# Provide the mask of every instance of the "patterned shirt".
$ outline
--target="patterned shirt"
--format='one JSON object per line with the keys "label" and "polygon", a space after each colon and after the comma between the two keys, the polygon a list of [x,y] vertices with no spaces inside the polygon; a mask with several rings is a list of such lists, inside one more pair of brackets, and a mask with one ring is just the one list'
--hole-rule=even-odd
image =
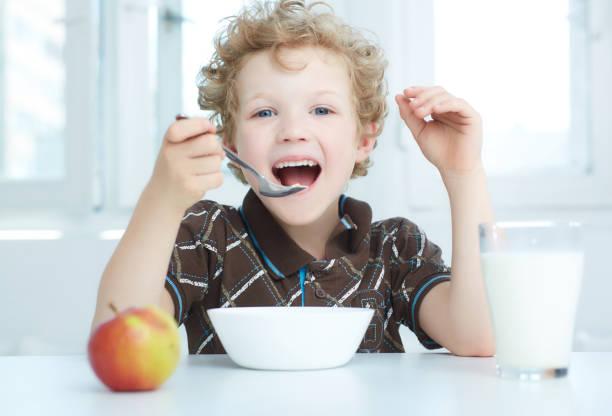
{"label": "patterned shirt", "polygon": [[208,308],[223,307],[260,306],[296,307],[303,306],[355,307],[374,308],[375,312],[357,352],[404,352],[399,330],[399,324],[407,325],[427,349],[440,348],[419,326],[419,307],[427,292],[437,284],[450,279],[450,270],[443,264],[440,248],[428,241],[416,225],[404,218],[394,218],[371,223],[372,212],[369,204],[342,195],[339,202],[339,221],[326,244],[324,260],[318,260],[298,246],[278,224],[251,189],[245,197],[241,207],[237,208],[206,200],[199,201],[186,212],[181,224],[169,266],[165,285],[174,302],[176,320],[187,327],[189,353],[225,353],[207,314]]}

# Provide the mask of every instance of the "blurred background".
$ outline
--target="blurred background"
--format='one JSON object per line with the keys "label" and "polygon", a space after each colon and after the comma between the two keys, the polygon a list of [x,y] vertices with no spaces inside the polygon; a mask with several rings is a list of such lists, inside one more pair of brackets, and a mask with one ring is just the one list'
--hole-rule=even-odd
{"label": "blurred background", "polygon": [[[129,220],[134,205],[150,174],[165,130],[179,112],[200,116],[195,80],[200,66],[211,57],[213,36],[222,26],[222,18],[236,13],[246,0],[0,0],[0,354],[84,354],[101,273]],[[447,196],[437,171],[425,160],[398,115],[392,96],[410,85],[440,85],[471,103],[485,120],[483,157],[497,220],[568,220],[584,222],[587,261],[576,322],[575,351],[612,350],[612,304],[607,298],[612,291],[612,275],[607,257],[612,243],[612,4],[604,0],[378,0],[335,0],[329,2],[345,21],[371,31],[368,36],[382,45],[389,60],[388,74],[390,115],[373,156],[374,165],[367,177],[351,181],[346,194],[370,202],[376,219],[402,215],[417,223],[443,250],[446,263],[451,264],[451,225]],[[238,206],[248,188],[238,183],[226,169],[225,184],[205,197]],[[403,334],[407,351],[423,351],[407,329]]]}

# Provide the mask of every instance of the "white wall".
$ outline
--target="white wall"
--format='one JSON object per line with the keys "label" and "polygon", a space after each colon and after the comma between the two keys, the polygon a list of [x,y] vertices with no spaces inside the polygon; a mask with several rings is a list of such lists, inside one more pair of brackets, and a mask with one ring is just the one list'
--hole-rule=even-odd
{"label": "white wall", "polygon": [[0,290],[3,300],[0,305],[1,325],[0,354],[25,354],[84,353],[89,329],[93,315],[99,278],[107,260],[117,242],[90,238],[68,238],[59,240],[34,240],[0,241],[0,253],[2,253],[2,277],[0,281]]}
{"label": "white wall", "polygon": [[[98,283],[105,265],[118,240],[99,240],[100,228],[89,223],[83,225],[67,231],[64,239],[43,241],[21,240],[0,240],[0,317],[0,355],[29,354],[84,354],[95,305]],[[612,350],[612,303],[608,300],[612,289],[612,274],[607,256],[612,246],[612,215],[608,212],[559,210],[544,212],[498,212],[497,217],[533,219],[537,218],[582,219],[593,224],[585,227],[587,262],[577,316],[575,350]],[[451,262],[450,222],[446,213],[422,212],[413,214],[411,218],[423,228],[430,239],[443,248],[445,261]],[[408,351],[423,351],[408,329],[401,332]],[[370,199],[375,213],[382,210],[382,202]],[[395,215],[407,215],[399,210]]]}
{"label": "white wall", "polygon": [[[57,240],[0,240],[0,263],[2,267],[0,282],[1,301],[0,306],[0,334],[0,355],[82,354],[86,352],[87,341],[96,303],[97,290],[101,274],[118,241],[98,239],[98,232],[89,236],[70,236]],[[180,331],[185,341],[184,330]],[[183,351],[187,351],[185,342]]]}

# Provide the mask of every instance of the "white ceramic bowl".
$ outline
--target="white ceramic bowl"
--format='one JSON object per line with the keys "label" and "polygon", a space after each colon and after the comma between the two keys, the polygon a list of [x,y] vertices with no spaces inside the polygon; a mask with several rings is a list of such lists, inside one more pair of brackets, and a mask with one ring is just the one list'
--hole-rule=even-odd
{"label": "white ceramic bowl", "polygon": [[331,368],[346,364],[354,355],[367,329],[374,311],[366,308],[302,307],[231,307],[209,309],[208,314],[223,346],[231,359],[238,365],[253,369],[276,370],[297,370]]}

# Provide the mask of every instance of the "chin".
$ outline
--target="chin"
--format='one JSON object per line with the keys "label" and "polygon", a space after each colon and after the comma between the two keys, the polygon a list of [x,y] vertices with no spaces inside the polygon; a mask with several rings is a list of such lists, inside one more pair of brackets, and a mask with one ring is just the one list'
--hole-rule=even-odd
{"label": "chin", "polygon": [[285,224],[293,226],[302,226],[310,224],[319,219],[327,209],[320,204],[311,205],[302,200],[295,199],[291,201],[288,200],[280,201],[285,198],[266,198],[267,201],[264,200],[264,204],[272,214]]}
{"label": "chin", "polygon": [[297,194],[293,196],[278,198],[263,197],[262,200],[267,209],[279,220],[287,225],[294,226],[305,226],[315,222],[325,215],[328,210],[332,209],[337,213],[337,205],[340,193],[334,194],[330,196],[317,195],[317,192],[307,192],[313,190],[309,190],[304,194]]}

